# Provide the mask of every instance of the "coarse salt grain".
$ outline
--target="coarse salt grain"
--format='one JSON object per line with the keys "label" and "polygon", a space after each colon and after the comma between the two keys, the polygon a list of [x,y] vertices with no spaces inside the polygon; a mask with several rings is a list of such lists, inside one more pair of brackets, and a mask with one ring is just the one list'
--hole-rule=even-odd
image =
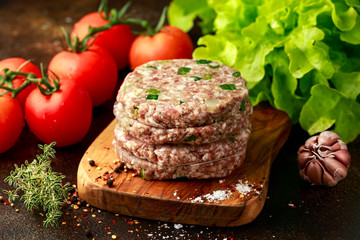
{"label": "coarse salt grain", "polygon": [[242,180],[239,180],[239,184],[238,182],[235,186],[235,189],[241,194],[245,195],[250,192],[251,192],[252,189],[249,183],[247,182],[249,181],[242,182]]}
{"label": "coarse salt grain", "polygon": [[197,197],[194,199],[190,201],[193,203],[198,202],[202,203],[203,201],[201,196]]}
{"label": "coarse salt grain", "polygon": [[184,226],[181,224],[174,224],[174,228],[176,229],[180,229]]}
{"label": "coarse salt grain", "polygon": [[230,197],[228,196],[232,195],[232,192],[230,190],[216,190],[218,191],[213,191],[213,193],[211,194],[207,194],[202,197],[206,198],[209,202],[217,202],[222,201],[228,198]]}

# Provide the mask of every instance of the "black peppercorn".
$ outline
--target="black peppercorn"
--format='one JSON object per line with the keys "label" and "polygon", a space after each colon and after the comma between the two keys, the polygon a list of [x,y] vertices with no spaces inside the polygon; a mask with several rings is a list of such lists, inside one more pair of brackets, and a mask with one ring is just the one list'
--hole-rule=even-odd
{"label": "black peppercorn", "polygon": [[122,166],[117,166],[114,170],[114,172],[118,173],[122,170]]}
{"label": "black peppercorn", "polygon": [[89,165],[91,166],[95,166],[95,161],[91,159],[89,161]]}
{"label": "black peppercorn", "polygon": [[73,197],[72,195],[70,199],[71,203],[74,203],[78,200],[76,196],[74,194]]}
{"label": "black peppercorn", "polygon": [[109,179],[108,181],[107,179],[107,185],[110,187],[112,187],[113,183],[113,180]]}
{"label": "black peppercorn", "polygon": [[85,234],[87,238],[91,238],[93,235],[90,229],[86,229],[85,232]]}
{"label": "black peppercorn", "polygon": [[86,205],[86,201],[84,200],[80,200],[80,202],[81,206],[85,206]]}

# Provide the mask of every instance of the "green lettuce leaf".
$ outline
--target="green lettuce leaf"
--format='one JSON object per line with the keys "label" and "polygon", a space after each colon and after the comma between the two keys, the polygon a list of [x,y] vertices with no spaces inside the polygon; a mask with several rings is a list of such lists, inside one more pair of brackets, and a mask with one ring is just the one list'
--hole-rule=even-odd
{"label": "green lettuce leaf", "polygon": [[360,133],[360,104],[353,100],[345,97],[339,92],[324,85],[319,84],[314,86],[311,91],[311,96],[307,102],[303,106],[300,116],[300,125],[312,135],[328,129],[334,125],[333,131],[338,133],[344,142],[349,142],[354,140]]}
{"label": "green lettuce leaf", "polygon": [[168,10],[168,18],[169,24],[177,27],[181,29],[186,32],[190,31],[193,27],[193,22],[198,16],[202,21],[199,23],[203,34],[209,33],[213,31],[213,21],[215,17],[215,13],[213,9],[208,7],[206,0],[195,0],[197,1],[189,0],[175,0],[170,3]]}

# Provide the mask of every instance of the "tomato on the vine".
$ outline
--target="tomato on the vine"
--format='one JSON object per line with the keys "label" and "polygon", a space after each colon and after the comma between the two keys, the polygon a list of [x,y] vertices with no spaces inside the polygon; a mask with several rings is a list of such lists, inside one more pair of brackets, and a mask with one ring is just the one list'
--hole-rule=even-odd
{"label": "tomato on the vine", "polygon": [[12,98],[8,96],[0,96],[0,153],[6,152],[8,150],[15,144],[19,137],[21,133],[25,123],[24,122],[23,111],[17,99]]}
{"label": "tomato on the vine", "polygon": [[102,104],[107,100],[111,99],[115,90],[117,81],[117,69],[115,61],[109,53],[101,47],[91,46],[90,48],[82,52],[77,53],[75,52],[61,51],[52,58],[49,64],[49,76],[54,77],[53,73],[60,78],[60,82],[73,81],[87,90],[91,97],[93,106],[98,106]]}
{"label": "tomato on the vine", "polygon": [[92,106],[91,99],[87,91],[72,81],[60,81],[60,89],[48,96],[42,94],[38,88],[34,89],[29,95],[25,103],[25,119],[31,132],[33,132],[38,139],[47,144],[55,141],[57,146],[66,146],[74,144],[82,140],[88,131],[92,120]]}
{"label": "tomato on the vine", "polygon": [[[8,58],[1,61],[0,62],[0,75],[4,75],[3,69],[7,68],[8,69],[13,71],[17,71],[25,73],[31,73],[35,74],[35,76],[39,78],[42,76],[40,71],[38,67],[32,63],[22,58],[15,57],[13,58]],[[18,94],[16,98],[19,100],[21,106],[23,107],[27,96],[35,87],[35,86],[36,85],[32,84],[28,86]],[[20,76],[18,75],[13,81],[12,79],[12,84],[14,88],[17,88],[21,86],[25,80],[26,76]],[[0,89],[0,93],[6,90],[4,90],[4,89]],[[10,92],[8,95],[11,96]]]}
{"label": "tomato on the vine", "polygon": [[179,59],[182,58],[192,58],[193,48],[193,44],[191,39],[187,33],[176,27],[172,26],[164,26],[160,31],[156,33],[152,36],[143,35],[139,35],[135,40],[130,48],[129,59],[131,69],[134,69],[138,66],[150,61],[155,60]]}
{"label": "tomato on the vine", "polygon": [[[97,34],[93,41],[90,39],[89,44],[96,45],[105,48],[114,58],[117,64],[117,69],[122,69],[129,64],[128,57],[131,45],[135,38],[134,34],[132,32],[131,27],[127,24],[120,24],[112,26],[109,30],[106,30]],[[109,23],[99,12],[94,12],[88,14],[81,18],[78,22],[74,24],[73,30],[71,34],[71,38],[77,36],[81,41],[87,33],[89,26],[94,27],[99,27]]]}

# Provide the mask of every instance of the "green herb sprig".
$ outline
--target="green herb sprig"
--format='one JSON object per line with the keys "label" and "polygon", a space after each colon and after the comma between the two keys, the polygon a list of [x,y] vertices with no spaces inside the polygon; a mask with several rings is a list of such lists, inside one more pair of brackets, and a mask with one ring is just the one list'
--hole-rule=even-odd
{"label": "green herb sprig", "polygon": [[64,199],[68,197],[67,193],[73,188],[67,184],[62,185],[62,179],[66,177],[56,172],[52,172],[51,163],[51,158],[55,159],[55,151],[53,148],[55,142],[50,144],[38,145],[43,151],[43,154],[37,155],[35,159],[30,163],[27,161],[19,167],[15,163],[15,170],[10,171],[10,175],[4,181],[15,188],[15,190],[3,190],[9,197],[9,202],[13,202],[19,197],[18,192],[22,190],[23,194],[20,199],[25,205],[28,210],[39,209],[41,206],[46,213],[47,218],[42,225],[46,226],[50,225],[55,228],[58,226],[58,221],[62,214],[60,207],[65,204]]}

